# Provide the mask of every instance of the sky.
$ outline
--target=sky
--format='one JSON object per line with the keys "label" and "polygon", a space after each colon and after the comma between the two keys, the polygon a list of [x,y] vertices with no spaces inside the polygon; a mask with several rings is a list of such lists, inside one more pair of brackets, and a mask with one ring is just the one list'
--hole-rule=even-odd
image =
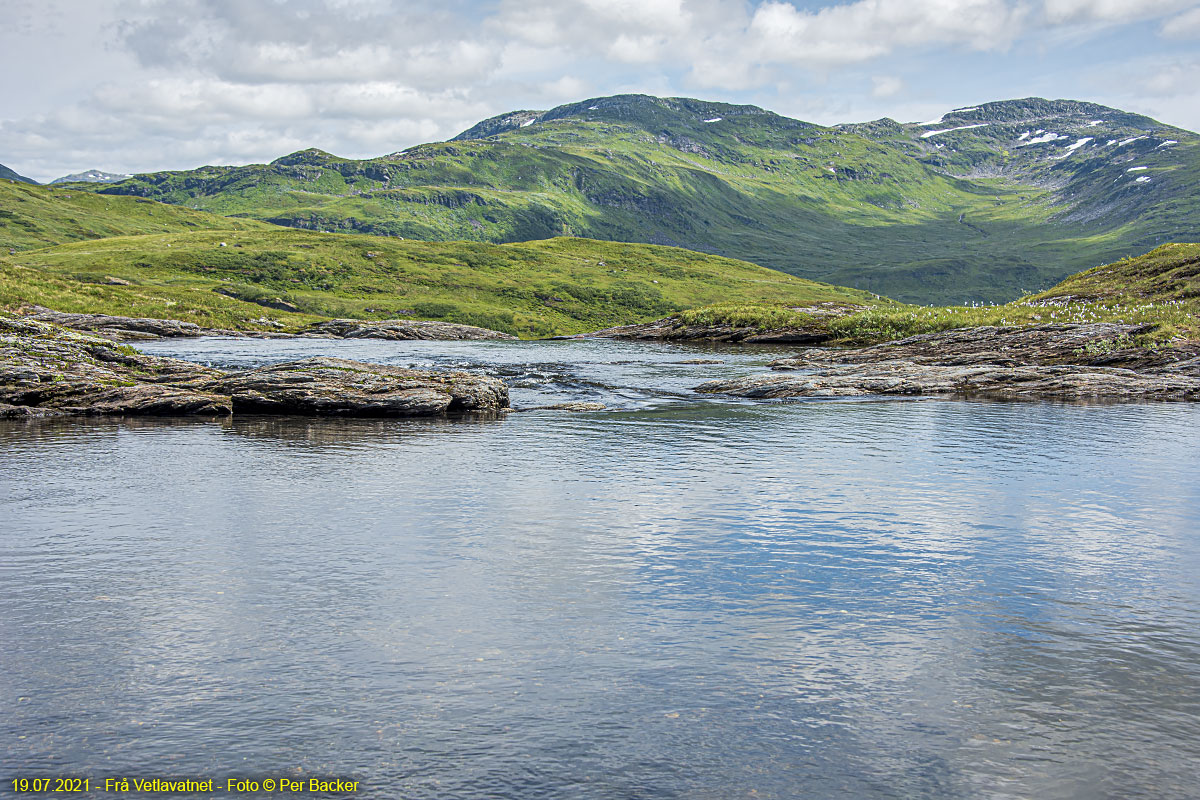
{"label": "sky", "polygon": [[40,182],[92,168],[123,173],[262,162],[311,146],[347,157],[377,156],[452,136],[480,120],[510,110],[539,109],[598,96],[635,92],[759,105],[785,115],[822,124],[864,121],[886,116],[902,121],[928,120],[951,108],[1029,96],[1088,100],[1144,114],[1190,130],[1200,130],[1200,3],[1196,0],[843,0],[839,2],[716,0],[137,0],[0,0],[0,163]]}

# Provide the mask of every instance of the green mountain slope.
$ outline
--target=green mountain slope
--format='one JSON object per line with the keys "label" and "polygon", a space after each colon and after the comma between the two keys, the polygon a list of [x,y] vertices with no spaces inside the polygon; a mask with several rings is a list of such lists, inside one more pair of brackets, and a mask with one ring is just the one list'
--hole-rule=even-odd
{"label": "green mountain slope", "polygon": [[94,190],[108,194],[133,194],[222,214],[249,217],[293,227],[422,239],[508,242],[565,235],[674,245],[744,259],[800,276],[856,286],[912,302],[1002,301],[1051,284],[1072,272],[1174,240],[1199,238],[1200,136],[1094,104],[1034,99],[1000,102],[950,113],[935,125],[904,125],[887,120],[828,128],[783,117],[759,108],[683,99],[627,95],[589,100],[546,111],[513,112],[480,123],[449,142],[422,145],[384,157],[357,162],[308,149],[267,164],[147,174]]}
{"label": "green mountain slope", "polygon": [[525,336],[566,334],[658,318],[679,310],[735,298],[757,303],[804,305],[825,302],[865,304],[879,302],[865,292],[809,282],[752,264],[675,248],[563,238],[517,244],[401,241],[361,235],[334,235],[277,228],[265,230],[204,232],[117,237],[73,243],[0,258],[0,307],[32,303],[60,310],[180,319],[215,327],[260,328],[264,317],[292,327],[322,317],[436,319],[478,325]]}
{"label": "green mountain slope", "polygon": [[36,184],[36,182],[17,173],[12,169],[0,164],[0,180],[5,180],[14,181],[31,184]]}
{"label": "green mountain slope", "polygon": [[977,326],[1025,326],[1064,323],[1110,322],[1148,326],[1135,340],[1094,343],[1094,355],[1133,344],[1158,349],[1200,343],[1200,244],[1170,243],[1138,257],[1130,257],[1070,276],[1050,289],[1000,305],[931,307],[880,303],[846,316],[817,316],[769,304],[758,305],[725,303],[691,309],[676,316],[685,325],[755,325],[764,328],[793,326],[824,329],[843,344],[864,344],[895,340],[909,336]]}
{"label": "green mountain slope", "polygon": [[0,252],[27,250],[73,241],[119,235],[199,230],[252,230],[272,227],[255,221],[230,219],[136,197],[102,196],[76,188],[46,187],[0,180]]}
{"label": "green mountain slope", "polygon": [[1118,304],[1135,305],[1146,303],[1166,303],[1191,306],[1200,312],[1200,244],[1167,244],[1141,257],[1128,258],[1072,275],[1054,287],[1029,299],[1036,301],[1099,301]]}

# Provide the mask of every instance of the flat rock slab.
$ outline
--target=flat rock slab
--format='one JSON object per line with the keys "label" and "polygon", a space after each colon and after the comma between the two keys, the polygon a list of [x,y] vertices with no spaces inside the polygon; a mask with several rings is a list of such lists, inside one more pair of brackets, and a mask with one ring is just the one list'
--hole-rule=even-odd
{"label": "flat rock slab", "polygon": [[902,360],[915,363],[953,365],[983,364],[1016,365],[1073,363],[1119,366],[1123,355],[1142,354],[1144,350],[1133,346],[1131,339],[1150,330],[1152,326],[1109,323],[1089,324],[1052,324],[1023,327],[980,326],[919,335],[856,349],[808,349],[790,358],[772,361],[773,368],[802,368],[819,364],[842,363],[865,363]]}
{"label": "flat rock slab", "polygon": [[90,331],[116,339],[150,339],[164,337],[196,337],[205,335],[206,329],[194,323],[171,320],[60,312],[35,305],[25,317],[77,330]]}
{"label": "flat rock slab", "polygon": [[708,382],[695,388],[696,392],[754,398],[838,397],[878,395],[911,395],[975,396],[1014,400],[1051,399],[1076,400],[1100,399],[1115,400],[1200,400],[1200,378],[1167,373],[1140,373],[1128,369],[1072,365],[1037,365],[1012,367],[996,365],[932,365],[903,360],[823,367],[810,373],[768,373],[732,380]]}
{"label": "flat rock slab", "polygon": [[[60,312],[39,306],[26,306],[23,310],[24,318],[47,322],[66,328],[89,332],[116,341],[134,341],[181,337],[224,336],[266,338],[290,338],[298,335],[274,331],[239,331],[203,327],[195,323],[174,320]],[[308,337],[343,338],[363,338],[393,340],[512,340],[517,336],[475,326],[424,320],[364,320],[336,319],[314,324],[298,336]]]}
{"label": "flat rock slab", "polygon": [[480,327],[435,321],[394,320],[369,321],[345,319],[335,319],[311,325],[304,333],[308,335],[320,335],[338,338],[358,338],[396,340],[512,340],[517,336]]}
{"label": "flat rock slab", "polygon": [[267,413],[357,416],[434,416],[449,412],[478,411],[498,411],[508,407],[507,386],[498,379],[466,373],[438,373],[405,369],[334,358],[311,358],[228,375],[214,382],[213,390],[231,396],[234,413]]}
{"label": "flat rock slab", "polygon": [[573,401],[569,402],[512,409],[514,411],[521,412],[545,410],[560,410],[580,412],[599,411],[607,410],[607,406],[602,403],[586,401]]}
{"label": "flat rock slab", "polygon": [[146,355],[103,338],[64,329],[38,320],[0,318],[0,404],[6,406],[3,416],[39,416],[77,414],[197,415],[216,416],[231,413],[230,398],[213,393],[208,386],[221,372],[192,363]]}
{"label": "flat rock slab", "polygon": [[448,413],[498,411],[508,407],[508,387],[498,379],[466,373],[426,372],[332,358],[314,358],[240,372],[227,372],[180,360],[147,355],[100,337],[69,330],[36,319],[0,317],[0,417],[75,415],[190,415],[219,416],[238,412],[389,417],[442,415]]}

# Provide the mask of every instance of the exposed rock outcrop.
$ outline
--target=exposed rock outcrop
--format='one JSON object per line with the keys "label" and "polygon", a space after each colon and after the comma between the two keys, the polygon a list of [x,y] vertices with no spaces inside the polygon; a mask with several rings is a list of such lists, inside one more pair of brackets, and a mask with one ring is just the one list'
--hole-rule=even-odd
{"label": "exposed rock outcrop", "polygon": [[223,373],[199,365],[141,354],[127,347],[119,347],[106,339],[69,331],[36,320],[0,318],[0,400],[2,416],[35,416],[73,414],[199,415],[216,416],[231,413],[230,398],[210,391],[211,381]]}
{"label": "exposed rock outcrop", "polygon": [[335,358],[322,357],[283,363],[244,372],[228,374],[213,383],[214,391],[231,396],[234,413],[307,414],[357,416],[432,416],[450,412],[499,410],[508,407],[507,385],[495,378],[459,372],[438,373],[385,366]]}
{"label": "exposed rock outcrop", "polygon": [[361,338],[395,340],[473,340],[516,339],[516,336],[476,326],[434,321],[401,320],[397,319],[374,321],[369,320],[335,319],[311,325],[302,335],[316,334],[339,338]]}
{"label": "exposed rock outcrop", "polygon": [[[284,338],[292,336],[335,338],[366,338],[396,340],[461,340],[518,339],[513,335],[475,326],[424,320],[367,320],[337,319],[316,323],[299,334],[290,334],[273,331],[238,331],[226,329],[205,328],[195,323],[173,320],[60,312],[39,306],[27,306],[21,310],[25,317],[77,330],[88,331],[115,341],[134,341],[161,338],[215,336],[247,336],[261,338]],[[271,320],[259,321],[269,324]]]}
{"label": "exposed rock outcrop", "polygon": [[146,355],[99,337],[68,330],[38,320],[0,317],[0,417],[75,415],[193,415],[218,416],[236,413],[311,414],[353,416],[430,416],[464,412],[499,411],[508,408],[508,388],[498,379],[458,372],[446,373],[411,370],[332,358],[315,358],[238,372],[227,372],[179,360]]}
{"label": "exposed rock outcrop", "polygon": [[797,327],[765,330],[754,327],[737,327],[729,325],[692,326],[682,325],[677,318],[666,318],[651,322],[607,328],[580,336],[563,338],[608,338],[653,341],[705,341],[741,343],[812,344],[817,344],[828,341],[831,337],[825,330],[816,327],[808,328]]}
{"label": "exposed rock outcrop", "polygon": [[804,307],[792,307],[787,310],[807,315],[814,324],[768,329],[752,326],[739,326],[731,324],[696,325],[684,323],[680,317],[670,317],[645,323],[612,327],[570,338],[607,338],[660,341],[706,341],[740,343],[786,344],[820,344],[831,340],[831,334],[819,323],[823,320],[847,315],[863,310],[864,306],[834,302],[826,302]]}
{"label": "exposed rock outcrop", "polygon": [[1133,345],[1133,338],[1149,331],[1152,326],[1109,323],[1089,324],[1052,324],[1023,327],[1012,326],[1006,327],[980,326],[919,335],[856,349],[816,349],[803,351],[794,357],[773,362],[773,367],[804,366],[814,363],[863,363],[893,360],[902,360],[928,364],[989,364],[1016,365],[1073,363],[1078,364],[1117,365],[1123,355],[1143,355],[1146,351]]}
{"label": "exposed rock outcrop", "polygon": [[76,330],[89,331],[110,339],[121,341],[131,340],[229,334],[234,332],[205,329],[195,323],[172,320],[60,312],[34,305],[24,310],[27,318],[41,321]]}
{"label": "exposed rock outcrop", "polygon": [[512,409],[519,412],[546,410],[560,410],[580,412],[597,411],[602,411],[608,409],[603,403],[587,401],[573,401],[546,405],[534,406]]}
{"label": "exposed rock outcrop", "polygon": [[1200,400],[1200,378],[1179,375],[1141,373],[1126,369],[1069,365],[1048,366],[950,365],[919,364],[908,361],[886,361],[863,364],[822,367],[809,374],[770,373],[732,380],[707,382],[695,389],[702,393],[719,393],[751,398],[828,397],[876,395],[949,395],[991,397],[1003,399],[1027,399]]}
{"label": "exposed rock outcrop", "polygon": [[[811,349],[770,364],[778,372],[703,384],[695,391],[758,398],[883,395],[953,395],[1021,399],[1200,400],[1200,352],[1195,345],[1154,350],[1134,346],[1134,337],[1147,331],[1149,327],[1102,323],[1085,325],[1046,325],[1024,328],[977,327],[921,335],[853,350]],[[804,374],[778,374],[801,369]]]}

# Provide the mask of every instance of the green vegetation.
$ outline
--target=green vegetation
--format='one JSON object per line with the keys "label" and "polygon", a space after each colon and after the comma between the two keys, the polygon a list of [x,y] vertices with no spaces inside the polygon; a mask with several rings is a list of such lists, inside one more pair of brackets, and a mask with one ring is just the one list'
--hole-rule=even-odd
{"label": "green vegetation", "polygon": [[1127,257],[1115,262],[1072,275],[1051,289],[1036,295],[1032,299],[1043,301],[1077,299],[1112,304],[1175,301],[1193,301],[1200,297],[1200,244],[1168,244],[1138,258]]}
{"label": "green vegetation", "polygon": [[687,310],[676,316],[682,325],[697,327],[728,325],[739,328],[754,328],[760,331],[785,328],[811,326],[814,322],[814,317],[808,314],[796,311],[789,307],[775,306],[751,305],[736,303],[724,303],[716,305]]}
{"label": "green vegetation", "polygon": [[907,125],[888,120],[834,127],[811,125],[750,106],[628,95],[572,103],[546,112],[519,112],[484,121],[451,142],[424,145],[362,162],[307,149],[267,164],[147,174],[89,191],[140,196],[223,215],[252,218],[297,228],[441,241],[515,242],[563,235],[672,245],[735,257],[804,277],[860,288],[913,303],[1003,302],[1047,286],[1080,269],[1148,251],[1162,242],[1200,239],[1200,137],[1147,118],[1092,104],[1034,99],[984,104],[980,108],[950,113],[937,125]]}
{"label": "green vegetation", "polygon": [[415,242],[360,235],[335,235],[268,227],[264,230],[201,232],[116,237],[66,244],[0,258],[0,307],[32,303],[64,311],[181,319],[212,327],[250,328],[282,325],[291,328],[325,317],[433,319],[470,324],[530,337],[577,333],[609,326],[660,318],[685,309],[737,297],[752,303],[803,305],[823,302],[865,304],[876,300],[865,292],[810,282],[747,263],[670,247],[565,238],[501,245],[472,242]]}
{"label": "green vegetation", "polygon": [[[1162,346],[1185,341],[1200,341],[1200,244],[1168,244],[1138,258],[1128,258],[1072,276],[1050,290],[1001,305],[932,307],[879,303],[860,312],[838,317],[825,317],[792,311],[777,305],[737,306],[724,304],[690,310],[677,316],[681,324],[727,324],[765,328],[798,327],[821,327],[832,333],[839,344],[865,344],[960,328],[980,326],[1016,326],[1058,323],[1114,322],[1155,327],[1137,339],[1136,345]],[[1129,342],[1109,340],[1096,346],[1095,356],[1116,349]]]}
{"label": "green vegetation", "polygon": [[250,220],[230,219],[135,197],[101,196],[77,187],[45,187],[9,180],[0,180],[0,254],[49,246],[72,241],[122,235],[196,230],[248,230],[267,229],[272,226]]}

